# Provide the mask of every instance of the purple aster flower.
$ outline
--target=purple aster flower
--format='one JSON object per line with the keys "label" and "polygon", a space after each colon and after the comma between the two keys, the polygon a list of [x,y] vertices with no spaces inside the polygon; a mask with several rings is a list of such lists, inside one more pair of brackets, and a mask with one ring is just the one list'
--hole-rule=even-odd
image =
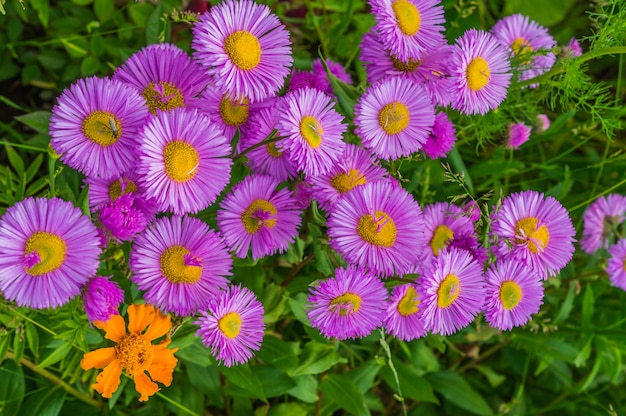
{"label": "purple aster flower", "polygon": [[87,177],[84,183],[89,185],[88,197],[90,210],[93,214],[99,211],[104,204],[114,202],[121,196],[127,194],[132,195],[134,201],[133,205],[141,209],[149,222],[154,218],[158,210],[157,203],[144,195],[145,190],[140,182],[136,170],[131,170],[129,172],[106,179],[98,177]]}
{"label": "purple aster flower", "polygon": [[453,98],[452,107],[467,115],[484,114],[498,107],[505,98],[511,78],[510,67],[507,50],[489,33],[469,28],[457,41],[452,50],[449,64],[451,73],[450,93]]}
{"label": "purple aster flower", "polygon": [[507,140],[505,146],[508,149],[516,149],[529,140],[531,132],[531,127],[526,125],[523,123],[516,123],[509,126],[509,127]]}
{"label": "purple aster flower", "polygon": [[492,265],[486,273],[484,315],[488,323],[495,328],[506,331],[518,326],[523,326],[529,321],[532,315],[538,312],[543,301],[544,291],[540,277],[534,270],[523,263],[512,260],[507,260]]}
{"label": "purple aster flower", "polygon": [[610,256],[607,262],[606,270],[609,276],[612,285],[626,291],[626,239],[621,239],[609,248],[609,254]]}
{"label": "purple aster flower", "polygon": [[481,212],[480,208],[475,200],[472,199],[463,204],[462,208],[465,212],[468,217],[475,223],[478,222],[481,216]]}
{"label": "purple aster flower", "polygon": [[555,55],[550,50],[556,46],[556,42],[546,29],[527,17],[520,14],[515,14],[501,19],[492,27],[491,32],[498,40],[501,44],[509,48],[514,56],[518,58],[522,72],[520,76],[520,80],[524,80],[532,78],[542,74],[550,69],[553,65],[556,59]]}
{"label": "purple aster flower", "polygon": [[476,261],[481,264],[485,264],[489,258],[488,251],[487,249],[481,246],[475,233],[461,233],[456,235],[449,241],[445,250],[460,249],[469,252]]}
{"label": "purple aster flower", "polygon": [[167,111],[174,108],[195,106],[195,99],[205,87],[208,79],[201,66],[196,61],[192,60],[188,54],[177,46],[172,44],[163,43],[150,45],[145,47],[128,58],[125,63],[116,70],[113,79],[126,83],[138,91],[145,99],[151,113],[156,115],[157,110]]}
{"label": "purple aster flower", "polygon": [[626,218],[626,197],[618,194],[608,194],[610,195],[600,197],[590,205],[588,207],[583,215],[583,234],[580,243],[582,250],[589,254],[593,254],[601,248],[607,249],[613,241],[613,237],[618,234],[617,229],[623,223]]}
{"label": "purple aster flower", "polygon": [[453,249],[438,255],[418,281],[418,296],[421,301],[420,306],[424,323],[425,329],[434,333],[444,335],[450,335],[466,326],[481,312],[484,299],[484,283],[481,265],[466,251]]}
{"label": "purple aster flower", "polygon": [[339,268],[335,270],[335,276],[322,281],[316,286],[311,287],[308,298],[309,306],[307,313],[308,318],[312,326],[318,329],[323,336],[340,340],[360,338],[369,335],[373,330],[382,325],[386,313],[388,293],[380,279],[361,268],[350,265],[346,269]]}
{"label": "purple aster flower", "polygon": [[393,77],[369,87],[357,102],[355,109],[355,131],[362,139],[363,146],[369,149],[377,156],[382,159],[397,159],[401,157],[407,157],[421,149],[431,131],[435,118],[435,111],[433,105],[427,95],[420,86],[407,79],[398,77]]}
{"label": "purple aster flower", "polygon": [[557,274],[570,260],[574,251],[573,243],[575,231],[566,209],[553,197],[544,197],[543,193],[539,193],[531,190],[512,194],[504,199],[500,208],[492,214],[492,234],[496,242],[491,246],[492,250],[497,257],[502,259],[509,258],[525,263],[535,269],[543,279]]}
{"label": "purple aster flower", "polygon": [[[246,151],[247,161],[246,163],[252,173],[257,174],[270,176],[282,181],[295,178],[298,173],[288,157],[288,151],[280,151],[276,146],[276,141],[272,141],[260,147],[260,144],[276,133],[279,103],[276,101],[270,105],[254,113],[250,117],[250,121],[241,138],[240,145],[242,150]],[[247,150],[253,147],[255,147],[251,150]]]}
{"label": "purple aster flower", "polygon": [[393,288],[392,298],[387,308],[386,316],[384,320],[383,325],[387,332],[399,339],[405,341],[409,341],[420,338],[425,335],[424,323],[420,311],[420,300],[417,291],[417,285],[413,284],[405,284]]}
{"label": "purple aster flower", "polygon": [[343,123],[343,117],[333,109],[333,104],[330,98],[322,92],[314,89],[302,89],[286,94],[279,110],[278,131],[282,138],[275,144],[280,151],[287,151],[288,156],[296,169],[304,172],[306,176],[323,174],[329,171],[331,167],[337,163],[344,151],[345,144],[342,140],[343,133],[347,130],[347,126]]}
{"label": "purple aster flower", "polygon": [[411,57],[403,60],[399,59],[385,48],[378,34],[373,30],[364,35],[360,50],[360,58],[365,65],[367,79],[370,84],[395,76],[406,78],[424,87],[435,105],[445,107],[449,105],[451,100],[449,88],[450,84],[448,63],[452,46],[444,43],[422,54],[421,58]]}
{"label": "purple aster flower", "polygon": [[206,69],[216,86],[230,97],[237,98],[247,97],[252,103],[274,95],[283,86],[284,80],[289,74],[292,61],[289,33],[267,6],[258,4],[251,0],[226,0],[211,8],[210,12],[199,15],[199,21],[194,25],[192,46],[195,51],[194,55]]}
{"label": "purple aster flower", "polygon": [[227,276],[231,276],[232,259],[221,236],[209,228],[207,224],[198,219],[185,216],[161,217],[147,227],[145,231],[135,239],[130,255],[129,264],[132,271],[131,281],[137,284],[138,289],[144,291],[144,300],[164,311],[173,313],[180,316],[190,316],[199,311],[207,309],[212,298],[228,285]]}
{"label": "purple aster flower", "polygon": [[573,58],[581,56],[583,52],[579,42],[574,36],[569,41],[567,46],[563,46],[561,54],[562,56],[568,58]]}
{"label": "purple aster flower", "polygon": [[120,304],[124,299],[124,293],[117,282],[109,280],[112,276],[98,276],[89,280],[84,287],[82,296],[88,320],[92,323],[99,321],[104,323],[113,315],[119,315],[118,308]]}
{"label": "purple aster flower", "polygon": [[[312,72],[308,71],[299,71],[293,70],[291,76],[289,84],[289,91],[295,91],[301,89],[309,88],[316,89],[320,91],[325,92],[326,88],[330,85],[330,82],[325,82],[325,79],[318,76]],[[331,96],[332,94],[332,88],[331,90]]]}
{"label": "purple aster flower", "polygon": [[[330,96],[334,96],[334,91],[331,84],[330,79],[319,57],[312,62],[311,71],[314,75],[319,86],[318,88]],[[346,71],[343,65],[330,59],[326,59],[326,64],[332,75],[333,75],[341,81],[347,84],[353,84],[350,76]]]}
{"label": "purple aster flower", "polygon": [[400,59],[406,59],[412,57],[420,58],[422,54],[440,44],[444,38],[442,33],[445,29],[444,9],[438,0],[369,0],[376,21],[375,28],[378,32],[384,45],[396,56]]}
{"label": "purple aster flower", "polygon": [[386,177],[387,171],[378,164],[375,159],[369,152],[362,148],[352,144],[347,144],[343,155],[337,164],[333,166],[329,172],[323,175],[309,177],[312,188],[312,192],[322,208],[330,212],[337,200],[355,188],[362,185],[382,179]]}
{"label": "purple aster flower", "polygon": [[449,119],[448,115],[443,112],[438,112],[435,117],[433,126],[431,132],[428,136],[422,147],[422,149],[427,156],[431,159],[435,159],[446,156],[449,151],[453,148],[456,142],[456,130],[454,124]]}
{"label": "purple aster flower", "polygon": [[534,127],[534,132],[538,133],[539,134],[543,133],[547,130],[548,130],[551,124],[550,121],[549,117],[545,114],[538,114],[536,117],[536,123]]}
{"label": "purple aster flower", "polygon": [[261,346],[265,328],[263,320],[264,311],[263,306],[255,296],[253,292],[243,286],[229,286],[226,291],[222,291],[217,297],[212,300],[207,312],[203,312],[198,320],[193,322],[200,327],[195,335],[200,336],[204,345],[211,349],[216,359],[228,367],[247,362],[253,355],[253,351],[258,351]]}
{"label": "purple aster flower", "polygon": [[58,98],[58,103],[53,107],[50,122],[51,145],[64,163],[88,176],[99,176],[106,178],[121,174],[134,167],[136,160],[137,137],[144,125],[148,114],[144,99],[132,88],[118,81],[91,77],[84,79],[80,79],[63,92]]}
{"label": "purple aster flower", "polygon": [[301,221],[302,211],[297,207],[295,199],[289,189],[285,188],[277,190],[280,181],[267,176],[251,175],[235,186],[232,190],[224,199],[217,214],[217,222],[229,248],[234,251],[238,257],[245,258],[250,248],[252,249],[252,258],[256,259],[279,252],[284,252],[296,238]]}
{"label": "purple aster flower", "polygon": [[232,162],[230,155],[231,151],[228,141],[208,118],[194,109],[177,108],[166,112],[159,112],[146,126],[143,132],[137,171],[140,176],[140,183],[144,188],[146,197],[154,199],[161,211],[169,210],[178,215],[197,212],[212,204],[229,181]]}
{"label": "purple aster flower", "polygon": [[309,181],[305,180],[299,180],[301,181],[296,181],[293,187],[293,192],[297,207],[304,211],[308,208],[312,200],[312,187]]}
{"label": "purple aster flower", "polygon": [[122,195],[113,201],[103,204],[99,212],[99,218],[101,223],[109,232],[113,238],[118,241],[131,241],[139,232],[143,231],[150,219],[146,216],[144,212],[138,205],[132,194],[127,193]]}
{"label": "purple aster flower", "polygon": [[474,226],[472,221],[466,214],[463,209],[455,205],[445,202],[439,202],[424,206],[425,237],[428,242],[430,248],[427,252],[427,257],[431,259],[441,254],[451,242],[459,235],[470,235],[474,234]]}
{"label": "purple aster flower", "polygon": [[328,221],[328,233],[331,247],[341,254],[349,264],[353,264],[368,268],[378,275],[390,276],[395,274],[400,275],[409,272],[419,259],[420,254],[426,246],[423,216],[419,205],[408,192],[402,188],[396,188],[386,181],[377,181],[357,187],[337,201]]}
{"label": "purple aster flower", "polygon": [[88,217],[83,215],[72,203],[56,198],[28,198],[8,208],[0,220],[0,290],[5,298],[21,306],[39,309],[61,306],[80,293],[81,288],[96,271],[99,265],[99,256],[101,252],[97,230]]}

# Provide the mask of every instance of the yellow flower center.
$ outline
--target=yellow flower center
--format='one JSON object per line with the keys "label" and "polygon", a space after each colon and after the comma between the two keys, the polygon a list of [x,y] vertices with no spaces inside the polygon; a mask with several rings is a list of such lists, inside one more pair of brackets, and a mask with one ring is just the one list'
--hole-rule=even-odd
{"label": "yellow flower center", "polygon": [[320,146],[322,142],[322,138],[323,130],[320,124],[317,119],[311,116],[304,116],[300,123],[300,132],[302,136],[312,148],[316,148]]}
{"label": "yellow flower center", "polygon": [[230,35],[226,38],[224,47],[233,64],[242,70],[250,70],[256,68],[260,63],[262,51],[261,50],[260,43],[257,37],[247,31],[237,31]]}
{"label": "yellow flower center", "polygon": [[528,41],[521,37],[516,39],[515,40],[511,45],[511,48],[516,55],[521,54],[526,54],[532,52],[532,48],[530,45]]}
{"label": "yellow flower center", "polygon": [[199,155],[195,148],[188,143],[181,141],[174,141],[169,143],[165,146],[164,153],[165,169],[168,176],[175,182],[186,182],[193,178],[198,171],[199,161]]}
{"label": "yellow flower center", "polygon": [[391,55],[390,58],[395,69],[402,72],[409,73],[414,72],[421,64],[421,60],[416,60],[412,58],[409,58],[408,62],[398,59],[395,55]]}
{"label": "yellow flower center", "polygon": [[122,133],[122,127],[119,120],[111,113],[97,110],[91,113],[83,120],[82,126],[82,130],[85,136],[93,142],[105,147],[112,145],[117,142]]}
{"label": "yellow flower center", "polygon": [[260,230],[264,226],[271,228],[275,227],[276,221],[275,216],[277,213],[276,207],[270,202],[266,200],[258,199],[252,202],[246,210],[242,213],[241,218],[247,233],[254,234]]}
{"label": "yellow flower center", "polygon": [[520,219],[516,224],[515,227],[517,238],[516,239],[516,243],[521,244],[527,241],[528,243],[528,249],[533,253],[542,252],[546,247],[550,238],[548,229],[544,224],[537,228],[538,223],[538,219],[534,217],[528,217]]}
{"label": "yellow flower center", "polygon": [[164,276],[172,283],[195,283],[201,278],[203,270],[202,265],[189,264],[191,262],[185,260],[185,255],[190,255],[190,251],[182,246],[176,245],[170,247],[163,252],[160,258],[160,269]]}
{"label": "yellow flower center", "polygon": [[133,333],[129,333],[115,346],[116,356],[120,363],[123,369],[125,369],[127,374],[134,376],[142,374],[151,366],[154,356],[154,349],[150,342],[141,334]]}
{"label": "yellow flower center", "polygon": [[489,66],[486,60],[480,57],[476,57],[469,63],[466,69],[466,75],[468,88],[474,91],[480,90],[488,84],[490,77],[490,71]]}
{"label": "yellow flower center", "polygon": [[445,247],[447,242],[453,239],[454,234],[452,230],[448,227],[444,225],[439,225],[441,226],[436,227],[434,231],[433,236],[430,241],[430,246],[434,255],[437,256],[441,250]]}
{"label": "yellow flower center", "polygon": [[231,100],[225,94],[220,101],[219,110],[221,117],[225,124],[235,127],[241,126],[243,124],[247,121],[249,114],[249,102],[247,98]]}
{"label": "yellow flower center", "polygon": [[392,4],[392,8],[398,24],[399,29],[406,35],[411,36],[415,35],[420,30],[421,21],[420,14],[415,5],[406,0],[395,0]]}
{"label": "yellow flower center", "polygon": [[359,221],[357,228],[358,233],[365,242],[381,247],[391,247],[395,243],[397,231],[394,221],[384,212],[380,211],[375,211],[375,219],[369,214],[362,216]]}
{"label": "yellow flower center", "polygon": [[441,283],[438,289],[437,293],[438,297],[437,302],[438,307],[443,308],[447,308],[453,304],[458,297],[460,293],[461,288],[459,280],[457,276],[453,274],[448,274]]}
{"label": "yellow flower center", "polygon": [[137,192],[137,187],[133,180],[128,180],[125,184],[123,191],[122,190],[122,179],[118,179],[109,186],[109,196],[113,202],[122,195]]}
{"label": "yellow flower center", "polygon": [[168,111],[175,108],[184,107],[184,98],[182,92],[172,83],[160,81],[156,85],[152,82],[143,90],[142,95],[146,100],[149,107],[149,111],[154,114],[156,114],[157,109]]}
{"label": "yellow flower center", "polygon": [[330,303],[330,311],[338,314],[342,316],[351,315],[359,310],[361,302],[361,297],[355,294],[349,292],[344,294],[333,299]]}
{"label": "yellow flower center", "polygon": [[394,102],[384,106],[379,114],[379,123],[381,127],[387,134],[392,135],[398,134],[408,126],[410,119],[410,115],[407,106],[399,102]]}
{"label": "yellow flower center", "polygon": [[236,312],[230,312],[218,320],[218,326],[221,331],[226,337],[231,339],[237,337],[240,332],[241,328],[242,320],[240,315]]}
{"label": "yellow flower center", "polygon": [[273,157],[273,158],[277,158],[281,157],[283,153],[277,149],[277,148],[274,142],[271,142],[267,144],[266,149],[269,155]]}
{"label": "yellow flower center", "polygon": [[517,306],[521,301],[523,296],[521,287],[516,283],[512,281],[504,281],[501,286],[499,295],[502,305],[505,309],[510,310]]}
{"label": "yellow flower center", "polygon": [[358,170],[354,169],[350,169],[349,174],[340,173],[333,177],[331,181],[331,185],[341,194],[342,194],[351,190],[358,186],[364,185],[367,182],[365,176],[361,174]]}
{"label": "yellow flower center", "polygon": [[26,241],[25,248],[25,254],[29,254],[36,252],[39,258],[39,262],[27,270],[28,273],[34,276],[42,275],[54,271],[63,264],[66,257],[66,251],[67,247],[65,242],[57,235],[46,232],[41,232],[37,231]]}
{"label": "yellow flower center", "polygon": [[415,290],[412,286],[409,286],[405,294],[401,299],[398,304],[397,308],[398,312],[403,316],[409,316],[414,314],[418,312],[418,306],[420,303],[420,301]]}

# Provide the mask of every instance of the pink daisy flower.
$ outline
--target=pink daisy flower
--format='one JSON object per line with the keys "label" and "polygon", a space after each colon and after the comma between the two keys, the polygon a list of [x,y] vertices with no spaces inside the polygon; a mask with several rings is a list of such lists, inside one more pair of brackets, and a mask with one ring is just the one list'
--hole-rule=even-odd
{"label": "pink daisy flower", "polygon": [[427,251],[427,257],[431,259],[440,255],[457,236],[464,235],[470,235],[474,234],[474,225],[469,216],[458,206],[445,202],[439,202],[424,206],[424,212],[425,234],[430,250]]}
{"label": "pink daisy flower", "polygon": [[626,197],[619,194],[608,194],[610,195],[600,197],[590,205],[588,207],[583,215],[583,234],[580,243],[581,248],[588,254],[592,254],[601,249],[607,249],[614,240],[618,227],[623,223],[626,218]]}
{"label": "pink daisy flower", "polygon": [[610,256],[607,262],[606,270],[609,276],[612,285],[626,291],[626,239],[621,239],[609,248],[609,254]]}
{"label": "pink daisy flower", "polygon": [[413,284],[404,284],[393,288],[392,299],[388,305],[385,320],[384,318],[383,326],[388,333],[403,341],[409,341],[423,337],[426,333],[423,320],[420,311],[420,300],[417,291],[417,285]]}
{"label": "pink daisy flower", "polygon": [[118,309],[120,304],[124,299],[124,293],[117,282],[110,280],[111,276],[97,276],[89,280],[83,288],[82,298],[84,303],[85,311],[90,324],[98,321],[105,322],[113,315],[119,315]]}
{"label": "pink daisy flower", "polygon": [[449,119],[448,115],[443,112],[438,112],[435,117],[434,123],[431,132],[428,136],[422,147],[423,152],[432,160],[446,156],[454,146],[456,142],[456,130],[454,124]]}
{"label": "pink daisy flower", "polygon": [[516,149],[529,140],[531,132],[531,127],[526,125],[523,123],[510,124],[509,128],[508,135],[505,147],[509,149]]}

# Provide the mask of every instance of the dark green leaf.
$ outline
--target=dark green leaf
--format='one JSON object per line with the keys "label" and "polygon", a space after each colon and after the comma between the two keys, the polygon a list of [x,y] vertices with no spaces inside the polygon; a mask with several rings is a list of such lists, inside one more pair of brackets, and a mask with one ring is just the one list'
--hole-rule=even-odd
{"label": "dark green leaf", "polygon": [[26,182],[30,182],[38,172],[38,171],[41,166],[43,159],[43,154],[39,153],[31,162],[28,167],[26,173]]}
{"label": "dark green leaf", "polygon": [[473,389],[461,376],[455,373],[446,371],[430,373],[425,375],[426,379],[430,382],[434,390],[441,394],[450,402],[459,407],[478,415],[494,415],[492,410],[480,394]]}
{"label": "dark green leaf", "polygon": [[146,24],[145,34],[146,38],[146,43],[151,44],[158,43],[159,39],[158,37],[161,31],[161,23],[160,19],[163,12],[163,7],[159,4],[150,15]]}
{"label": "dark green leaf", "polygon": [[5,333],[0,336],[0,364],[4,359],[7,351],[11,342],[11,336],[7,333]]}
{"label": "dark green leaf", "polygon": [[[404,397],[423,402],[439,403],[435,395],[434,395],[430,384],[425,378],[419,375],[413,367],[394,359],[393,361],[397,374],[400,387],[400,392]],[[398,394],[396,383],[390,366],[384,366],[380,371],[380,375],[384,381],[394,393]]]}
{"label": "dark green leaf", "polygon": [[66,393],[64,389],[60,387],[47,386],[40,389],[28,396],[28,400],[24,402],[21,411],[22,412],[21,416],[57,416],[60,412],[66,397]]}
{"label": "dark green leaf", "polygon": [[288,394],[299,399],[300,400],[307,403],[315,403],[318,401],[318,397],[317,393],[318,389],[318,383],[315,377],[311,375],[305,375],[303,376],[292,377],[296,384],[296,386],[288,391]]}
{"label": "dark green leaf", "polygon": [[25,349],[26,343],[24,339],[24,335],[23,332],[16,332],[16,333],[13,339],[13,346],[14,362],[19,363],[23,356]]}
{"label": "dark green leaf", "polygon": [[154,6],[148,3],[134,3],[129,5],[128,11],[132,21],[140,27],[145,28],[148,23],[149,18],[155,8]]}
{"label": "dark green leaf", "polygon": [[569,285],[569,289],[567,294],[565,298],[562,303],[558,313],[554,320],[554,324],[557,325],[559,324],[569,317],[569,315],[572,309],[576,293],[575,294],[576,288],[576,284],[573,280]]}
{"label": "dark green leaf", "polygon": [[29,64],[24,67],[21,72],[21,76],[22,84],[28,85],[34,80],[38,80],[42,78],[42,73],[41,68],[37,65],[33,64]]}
{"label": "dark green leaf", "polygon": [[295,376],[309,374],[318,374],[327,370],[338,363],[343,363],[347,362],[332,345],[311,341],[305,345],[300,359],[300,363],[298,367],[290,373],[291,376]]}
{"label": "dark green leaf", "polygon": [[323,378],[319,388],[324,394],[324,399],[329,399],[336,403],[339,407],[355,415],[369,415],[370,413],[366,405],[362,394],[358,389],[351,378],[345,375],[335,375],[331,374]]}
{"label": "dark green leaf", "polygon": [[248,397],[254,397],[266,402],[266,399],[260,382],[257,376],[251,371],[249,366],[247,365],[240,365],[229,367],[220,366],[218,369],[226,378],[230,382],[244,390],[245,390],[251,395]]}
{"label": "dark green leaf", "polygon": [[591,284],[587,284],[585,290],[583,297],[582,310],[582,324],[583,328],[589,328],[591,321],[591,319],[594,313],[594,304],[595,300],[593,290]]}
{"label": "dark green leaf", "polygon": [[43,361],[38,364],[38,368],[42,369],[47,367],[63,359],[68,355],[72,348],[72,344],[68,342],[64,342],[54,349],[52,353],[46,357]]}
{"label": "dark green leaf", "polygon": [[290,402],[288,403],[281,403],[270,408],[266,416],[306,416],[311,413],[304,407],[302,405],[295,402]]}
{"label": "dark green leaf", "polygon": [[6,359],[0,367],[0,408],[2,416],[18,416],[22,414],[20,408],[24,399],[25,387],[23,368],[12,361]]}
{"label": "dark green leaf", "polygon": [[15,119],[26,125],[30,127],[36,131],[43,134],[48,134],[49,118],[50,120],[51,112],[49,111],[37,111],[15,117]]}
{"label": "dark green leaf", "polygon": [[257,376],[262,386],[265,397],[271,398],[272,397],[276,397],[284,395],[291,389],[297,385],[294,380],[286,375],[283,371],[269,366],[254,366],[252,369],[253,373]]}
{"label": "dark green leaf", "polygon": [[39,335],[37,329],[35,325],[27,321],[25,324],[26,341],[30,350],[35,357],[39,357]]}
{"label": "dark green leaf", "polygon": [[259,359],[275,367],[286,371],[295,368],[298,362],[297,356],[292,345],[276,337],[268,335],[263,338],[263,343],[260,350],[256,355]]}
{"label": "dark green leaf", "polygon": [[14,169],[18,177],[22,176],[24,172],[24,163],[22,159],[18,153],[9,145],[5,142],[5,148],[11,165]]}
{"label": "dark green leaf", "polygon": [[49,20],[50,13],[50,9],[49,0],[31,0],[32,6],[34,10],[36,10],[38,17],[44,28],[47,28]]}
{"label": "dark green leaf", "polygon": [[80,68],[81,76],[84,77],[90,76],[95,74],[99,71],[100,65],[99,61],[93,55],[89,55],[82,60]]}
{"label": "dark green leaf", "polygon": [[100,22],[105,22],[111,18],[115,12],[115,5],[113,1],[107,0],[95,0],[94,5],[94,11],[97,17]]}

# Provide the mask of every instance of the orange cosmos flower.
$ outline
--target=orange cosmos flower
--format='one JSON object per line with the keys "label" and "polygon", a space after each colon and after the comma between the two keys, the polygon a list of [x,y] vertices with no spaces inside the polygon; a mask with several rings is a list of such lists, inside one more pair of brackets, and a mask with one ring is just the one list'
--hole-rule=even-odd
{"label": "orange cosmos flower", "polygon": [[105,337],[117,343],[114,347],[102,348],[85,354],[81,362],[81,366],[85,371],[94,368],[105,368],[96,378],[96,383],[91,386],[106,398],[110,398],[119,386],[122,369],[134,379],[136,390],[141,394],[140,401],[147,401],[149,397],[158,391],[159,387],[153,380],[168,386],[172,383],[172,374],[178,360],[173,355],[178,349],[168,349],[169,339],[153,346],[152,341],[166,334],[170,329],[172,324],[169,316],[164,315],[151,305],[129,305],[128,311],[129,321],[127,334],[124,319],[118,315],[114,315],[106,322],[99,321],[94,324],[105,331]]}

